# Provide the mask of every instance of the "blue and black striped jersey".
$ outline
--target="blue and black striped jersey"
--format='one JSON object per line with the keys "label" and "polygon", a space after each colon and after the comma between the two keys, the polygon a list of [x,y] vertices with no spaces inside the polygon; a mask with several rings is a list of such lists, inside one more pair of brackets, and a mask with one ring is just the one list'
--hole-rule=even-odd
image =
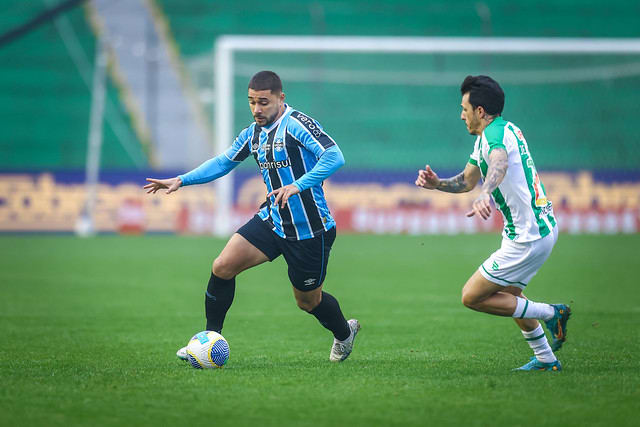
{"label": "blue and black striped jersey", "polygon": [[310,117],[287,106],[285,111],[279,119],[268,127],[260,127],[254,122],[240,133],[230,148],[224,153],[226,158],[234,162],[241,162],[251,154],[258,165],[269,193],[275,189],[291,184],[297,185],[301,192],[289,198],[288,202],[283,208],[273,204],[274,195],[261,206],[258,215],[272,226],[274,232],[280,236],[289,240],[302,240],[314,237],[335,226],[335,222],[330,213],[324,194],[321,181],[306,188],[301,178],[315,166],[323,154],[338,151],[340,162],[329,172],[331,173],[343,164],[342,156],[334,140],[324,132],[320,124]]}

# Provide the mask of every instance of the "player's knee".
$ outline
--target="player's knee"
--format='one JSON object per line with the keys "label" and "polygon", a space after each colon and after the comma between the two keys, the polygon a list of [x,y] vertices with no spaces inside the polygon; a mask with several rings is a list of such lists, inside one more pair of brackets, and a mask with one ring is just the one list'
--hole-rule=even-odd
{"label": "player's knee", "polygon": [[468,308],[469,308],[473,309],[478,303],[477,298],[476,298],[470,293],[463,290],[461,300],[462,304]]}
{"label": "player's knee", "polygon": [[213,261],[212,271],[214,275],[223,279],[228,280],[232,278],[236,275],[235,266],[224,257],[219,256]]}
{"label": "player's knee", "polygon": [[320,302],[321,297],[319,296],[316,298],[303,298],[305,299],[300,298],[296,299],[296,302],[299,308],[304,311],[309,312],[310,312],[317,307]]}

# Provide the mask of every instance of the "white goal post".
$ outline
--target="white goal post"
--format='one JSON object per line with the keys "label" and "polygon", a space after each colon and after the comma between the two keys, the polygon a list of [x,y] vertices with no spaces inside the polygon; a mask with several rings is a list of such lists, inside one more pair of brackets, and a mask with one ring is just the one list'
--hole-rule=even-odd
{"label": "white goal post", "polygon": [[[572,55],[599,54],[603,55],[620,54],[640,54],[640,39],[602,38],[517,38],[417,37],[305,36],[260,36],[244,35],[236,36],[224,35],[216,40],[214,50],[214,83],[215,97],[214,120],[214,150],[217,155],[226,150],[233,140],[233,98],[234,52],[305,52],[348,53],[427,54],[432,53],[467,54],[530,54]],[[217,180],[215,184],[216,200],[216,212],[214,222],[214,235],[227,236],[231,233],[233,192],[233,180],[230,174]]]}

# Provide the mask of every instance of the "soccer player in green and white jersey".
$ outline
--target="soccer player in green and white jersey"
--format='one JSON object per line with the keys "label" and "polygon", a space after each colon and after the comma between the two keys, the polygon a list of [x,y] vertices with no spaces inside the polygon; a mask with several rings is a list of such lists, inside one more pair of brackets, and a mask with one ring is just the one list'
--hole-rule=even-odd
{"label": "soccer player in green and white jersey", "polygon": [[[569,307],[563,304],[549,304],[527,300],[522,292],[550,254],[558,236],[558,230],[551,203],[547,198],[544,187],[539,177],[526,141],[521,131],[517,126],[501,117],[504,104],[504,92],[496,81],[487,76],[467,76],[461,86],[462,104],[461,119],[465,121],[469,133],[477,136],[473,152],[464,170],[452,178],[442,179],[428,166],[419,171],[415,184],[420,187],[454,193],[469,192],[483,178],[482,190],[479,197],[475,199],[467,216],[479,215],[485,220],[491,216],[491,197],[502,214],[504,221],[503,240],[500,248],[489,257],[468,280],[462,289],[462,303],[470,309],[495,315],[513,317],[534,353],[530,361],[516,370],[561,371],[561,365],[553,352],[559,350],[566,338],[566,325],[571,312]],[[538,320],[543,320],[554,338],[551,347]]]}

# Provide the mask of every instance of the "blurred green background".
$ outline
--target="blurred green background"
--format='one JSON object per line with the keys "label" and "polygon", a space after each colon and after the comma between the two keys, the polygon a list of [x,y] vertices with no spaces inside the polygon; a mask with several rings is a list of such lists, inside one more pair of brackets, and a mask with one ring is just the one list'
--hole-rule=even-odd
{"label": "blurred green background", "polygon": [[[640,88],[640,55],[479,55],[236,54],[234,133],[251,123],[244,95],[249,77],[258,69],[269,68],[281,74],[290,104],[318,119],[341,146],[352,170],[415,170],[416,156],[423,157],[427,149],[433,166],[457,170],[464,162],[459,153],[470,151],[472,141],[459,121],[459,82],[468,74],[489,74],[501,82],[507,95],[504,117],[522,127],[540,169],[636,171],[640,162],[640,138],[637,131],[637,93]],[[212,136],[213,132],[213,44],[220,34],[289,35],[453,36],[496,37],[614,37],[631,38],[640,36],[640,3],[618,0],[606,2],[563,0],[546,1],[542,4],[525,1],[417,1],[281,1],[262,2],[151,0],[157,21],[166,23],[168,41],[176,50],[186,83],[191,87]],[[0,47],[0,114],[3,130],[0,140],[0,170],[46,170],[83,169],[85,161],[90,104],[90,73],[95,51],[95,33],[84,5],[65,13],[88,63],[79,65],[51,23],[45,24],[16,41]],[[110,70],[102,164],[105,169],[145,169],[155,165],[145,135],[135,131],[135,118],[125,104],[124,93]],[[4,0],[0,9],[0,31],[4,32],[51,6],[51,1]]]}

